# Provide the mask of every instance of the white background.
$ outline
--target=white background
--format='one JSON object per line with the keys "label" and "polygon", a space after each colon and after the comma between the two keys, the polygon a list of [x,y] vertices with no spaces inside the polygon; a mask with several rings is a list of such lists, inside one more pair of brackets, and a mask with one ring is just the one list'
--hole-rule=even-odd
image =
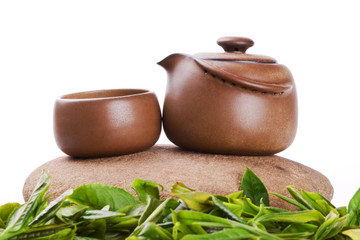
{"label": "white background", "polygon": [[[167,78],[164,70],[155,63],[172,53],[218,52],[223,50],[215,44],[218,37],[225,36],[245,36],[253,39],[256,45],[247,52],[272,56],[291,70],[297,85],[299,105],[299,123],[297,135],[292,145],[278,155],[297,161],[319,171],[329,178],[335,189],[333,203],[337,206],[346,205],[360,185],[359,137],[360,69],[360,39],[359,35],[360,15],[357,1],[306,1],[272,0],[230,1],[189,0],[175,1],[89,1],[0,1],[0,200],[0,204],[13,201],[22,202],[22,188],[26,178],[35,168],[48,161],[64,155],[57,147],[53,136],[52,123],[53,106],[55,98],[62,94],[80,91],[113,88],[143,88],[155,91],[162,106]],[[163,134],[158,143],[169,143]]]}

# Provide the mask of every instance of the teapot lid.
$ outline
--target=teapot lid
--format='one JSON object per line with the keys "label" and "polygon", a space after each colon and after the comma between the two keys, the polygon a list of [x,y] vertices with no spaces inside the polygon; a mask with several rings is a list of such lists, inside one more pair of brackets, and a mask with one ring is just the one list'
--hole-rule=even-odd
{"label": "teapot lid", "polygon": [[206,60],[214,60],[235,61],[250,61],[264,63],[276,63],[276,59],[266,56],[249,54],[245,53],[248,48],[253,46],[254,42],[251,39],[243,37],[222,37],[217,40],[217,44],[223,48],[225,52],[223,53],[198,53],[193,56],[199,58]]}

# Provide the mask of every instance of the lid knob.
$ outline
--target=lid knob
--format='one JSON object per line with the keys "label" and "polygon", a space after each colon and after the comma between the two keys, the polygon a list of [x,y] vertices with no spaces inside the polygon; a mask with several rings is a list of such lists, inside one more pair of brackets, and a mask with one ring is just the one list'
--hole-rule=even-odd
{"label": "lid knob", "polygon": [[253,46],[255,44],[254,43],[251,39],[242,37],[222,37],[217,40],[217,44],[221,46],[226,52],[238,52],[245,53],[248,48]]}

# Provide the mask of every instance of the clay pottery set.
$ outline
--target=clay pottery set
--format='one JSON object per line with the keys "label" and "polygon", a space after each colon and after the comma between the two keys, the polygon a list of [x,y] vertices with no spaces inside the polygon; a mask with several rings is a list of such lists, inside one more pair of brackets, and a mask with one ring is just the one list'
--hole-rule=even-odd
{"label": "clay pottery set", "polygon": [[225,154],[250,155],[269,155],[277,153],[287,148],[292,142],[295,136],[297,127],[297,101],[296,90],[293,78],[289,70],[283,65],[277,63],[275,59],[265,56],[246,54],[246,50],[255,43],[248,38],[230,37],[219,38],[217,43],[224,49],[225,53],[201,53],[193,55],[181,54],[173,54],[158,63],[168,72],[168,82],[163,109],[163,128],[169,140],[184,149],[202,152]]}
{"label": "clay pottery set", "polygon": [[250,39],[237,37],[223,37],[216,42],[226,51],[221,53],[199,53],[192,56],[185,54],[173,54],[158,63],[167,70],[168,80],[162,116],[158,101],[155,94],[146,90],[130,89],[102,90],[69,94],[62,96],[56,100],[54,115],[54,131],[57,144],[64,153],[74,157],[95,157],[120,155],[142,151],[154,145],[159,138],[162,121],[165,133],[171,142],[186,150],[209,153],[241,155],[271,155],[286,149],[292,142],[296,134],[297,122],[297,97],[293,78],[289,70],[283,65],[277,63],[275,59],[266,56],[247,54],[246,50],[255,43]]}
{"label": "clay pottery set", "polygon": [[102,90],[69,94],[60,97],[56,99],[54,111],[54,131],[56,142],[60,149],[65,153],[71,156],[78,157],[95,157],[119,155],[141,151],[154,145],[160,136],[161,128],[161,113],[159,104],[156,95],[152,92],[140,89],[113,89],[111,90]]}

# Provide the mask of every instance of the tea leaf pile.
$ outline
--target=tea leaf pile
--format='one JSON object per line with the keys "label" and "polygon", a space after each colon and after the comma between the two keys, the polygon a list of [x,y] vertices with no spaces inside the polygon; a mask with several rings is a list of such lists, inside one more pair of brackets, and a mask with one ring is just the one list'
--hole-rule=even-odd
{"label": "tea leaf pile", "polygon": [[360,240],[360,189],[355,193],[348,206],[336,207],[318,193],[308,192],[304,190],[298,191],[294,186],[288,186],[287,189],[292,198],[275,193],[270,193],[295,206],[299,210],[293,211],[269,206],[269,194],[261,181],[250,169],[246,169],[239,191],[225,196],[198,191],[191,189],[181,182],[174,183],[171,190],[173,197],[164,200],[160,199],[160,193],[162,186],[149,180],[135,179],[131,187],[136,192],[136,196],[121,188],[93,183],[81,186],[72,190],[68,190],[56,199],[50,202],[47,193],[50,183],[50,175],[44,171],[28,201],[24,204],[10,203],[0,206],[0,240],[7,239],[32,239],[83,240],[106,239],[148,240],[152,239],[167,240],[234,239],[255,239],[274,240],[287,239],[291,240],[302,239],[322,240],[326,239],[343,240],[351,239]]}

